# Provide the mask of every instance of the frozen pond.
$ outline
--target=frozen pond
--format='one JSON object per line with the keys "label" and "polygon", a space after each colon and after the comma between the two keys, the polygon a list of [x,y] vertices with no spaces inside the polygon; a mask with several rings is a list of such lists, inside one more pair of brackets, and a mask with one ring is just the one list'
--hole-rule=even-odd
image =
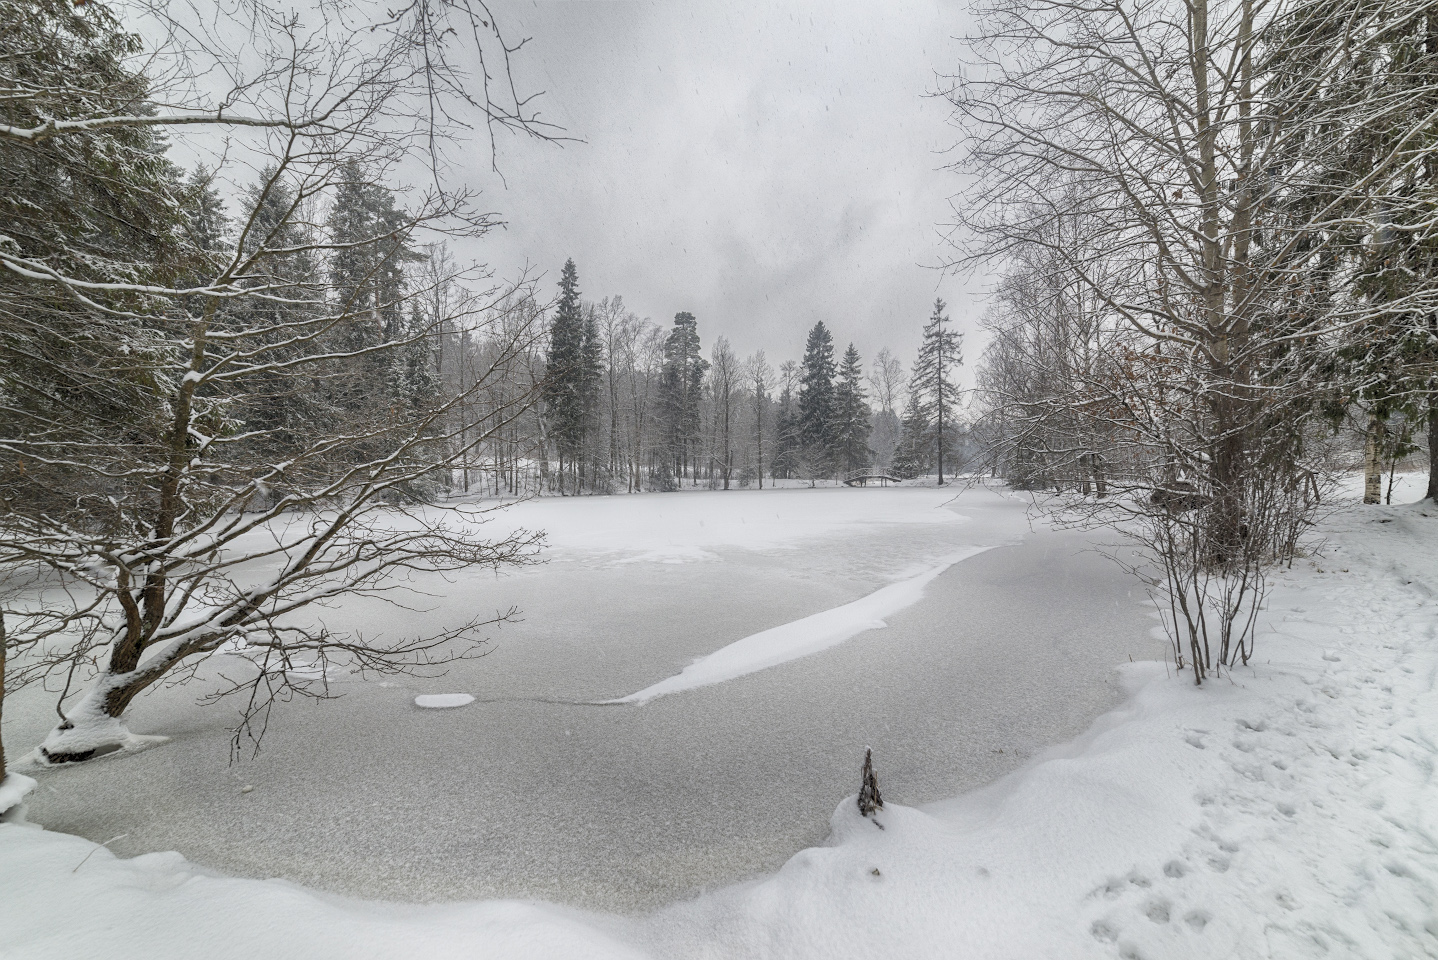
{"label": "frozen pond", "polygon": [[[258,756],[227,765],[232,708],[194,705],[205,684],[153,692],[131,708],[131,730],[171,735],[171,742],[139,755],[42,773],[31,816],[36,822],[110,844],[122,856],[168,849],[226,873],[287,879],[328,890],[393,900],[539,898],[604,910],[637,911],[776,868],[801,848],[823,842],[834,805],[856,790],[863,748],[872,745],[885,796],[913,806],[989,782],[1044,745],[1071,737],[1118,700],[1112,664],[1161,656],[1142,593],[1079,534],[1030,531],[1023,502],[989,492],[899,488],[751,491],[543,501],[519,505],[500,522],[549,528],[551,562],[501,577],[477,574],[429,584],[419,612],[368,603],[325,613],[337,626],[414,630],[517,604],[525,619],[498,632],[489,654],[435,679],[340,682],[341,699],[281,705]],[[927,576],[911,603],[873,606],[889,626],[857,633],[807,656],[639,704],[597,705],[650,688],[732,643]],[[51,698],[26,690],[6,705],[7,739],[18,754],[40,740],[54,720]],[[927,573],[982,546],[993,548]]]}

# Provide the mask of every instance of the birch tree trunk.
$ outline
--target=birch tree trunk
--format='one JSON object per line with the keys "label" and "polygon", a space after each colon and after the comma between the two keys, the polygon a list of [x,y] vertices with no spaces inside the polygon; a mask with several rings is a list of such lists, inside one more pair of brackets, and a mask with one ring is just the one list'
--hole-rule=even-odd
{"label": "birch tree trunk", "polygon": [[1378,504],[1382,502],[1382,442],[1384,430],[1382,422],[1376,415],[1372,415],[1369,420],[1365,442],[1364,473],[1364,504]]}

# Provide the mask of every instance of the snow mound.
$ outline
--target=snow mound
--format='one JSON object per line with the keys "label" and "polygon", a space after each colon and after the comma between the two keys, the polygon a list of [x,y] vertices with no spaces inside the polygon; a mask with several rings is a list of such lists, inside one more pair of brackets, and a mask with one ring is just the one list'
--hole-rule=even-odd
{"label": "snow mound", "polygon": [[[59,767],[66,764],[51,761],[46,753],[85,753],[91,750],[90,756],[84,758],[85,762],[110,757],[120,757],[137,753],[168,742],[170,737],[161,735],[140,735],[125,730],[115,739],[86,737],[82,740],[57,739],[53,733],[42,746],[28,752],[11,765],[11,769],[33,771]],[[71,743],[86,744],[77,747]]]}
{"label": "snow mound", "polygon": [[422,695],[415,697],[414,704],[419,707],[429,709],[443,709],[461,707],[472,703],[475,699],[472,695],[461,693],[452,693],[450,694],[442,694]]}
{"label": "snow mound", "polygon": [[0,823],[25,823],[25,798],[35,789],[36,781],[26,776],[10,771],[0,782]]}
{"label": "snow mound", "polygon": [[748,636],[695,661],[678,674],[630,695],[602,703],[641,705],[661,696],[727,681],[816,653],[837,645],[865,631],[886,627],[885,619],[920,600],[927,584],[954,564],[989,550],[992,546],[975,546],[950,555],[919,575],[882,588],[858,600]]}

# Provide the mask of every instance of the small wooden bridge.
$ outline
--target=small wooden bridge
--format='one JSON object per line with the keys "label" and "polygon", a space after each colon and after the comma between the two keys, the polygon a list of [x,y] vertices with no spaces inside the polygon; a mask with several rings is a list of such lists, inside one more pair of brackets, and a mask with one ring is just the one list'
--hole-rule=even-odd
{"label": "small wooden bridge", "polygon": [[868,474],[849,477],[843,481],[844,485],[852,487],[856,486],[861,487],[865,487],[871,482],[876,482],[881,486],[886,486],[891,483],[897,484],[901,482],[898,478],[881,474]]}

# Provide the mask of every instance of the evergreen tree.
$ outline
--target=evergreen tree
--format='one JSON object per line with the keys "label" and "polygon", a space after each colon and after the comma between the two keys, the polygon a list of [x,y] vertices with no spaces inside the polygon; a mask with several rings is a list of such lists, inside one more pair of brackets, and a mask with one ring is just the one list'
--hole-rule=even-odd
{"label": "evergreen tree", "polygon": [[[344,354],[330,380],[328,401],[347,422],[366,425],[380,432],[386,422],[394,420],[393,410],[409,406],[407,399],[394,393],[397,383],[392,370],[393,355],[383,347],[405,338],[406,264],[423,259],[408,243],[408,215],[395,205],[394,193],[371,177],[369,170],[355,161],[343,165],[328,223],[329,239],[335,248],[328,267],[335,312],[351,315],[334,333],[332,348]],[[378,448],[374,443],[359,442],[348,453],[352,463],[370,460]]]}
{"label": "evergreen tree", "polygon": [[[0,403],[6,411],[0,434],[0,512],[43,515],[93,528],[111,513],[109,484],[96,478],[104,472],[73,471],[71,443],[105,461],[145,449],[165,426],[163,387],[152,371],[174,352],[164,335],[169,324],[184,322],[180,309],[137,293],[106,295],[107,312],[91,309],[61,286],[0,267]],[[153,128],[135,126],[33,141],[0,137],[0,241],[7,255],[82,282],[165,286],[184,283],[204,254],[188,241],[193,216],[178,169],[164,157],[165,138]],[[19,131],[47,122],[89,118],[98,110],[139,117],[151,111],[148,80],[132,67],[141,43],[103,3],[79,11],[67,0],[0,4],[0,41],[9,96],[0,98],[0,124]],[[32,441],[21,452],[7,447],[11,439]]]}
{"label": "evergreen tree", "polygon": [[[594,304],[587,304],[583,311],[583,324],[577,378],[579,401],[578,415],[581,421],[583,438],[591,438],[598,435],[604,364],[603,342],[598,329],[597,314]],[[600,451],[590,443],[588,459],[594,469],[589,479],[592,486],[600,482]]]}
{"label": "evergreen tree", "polygon": [[705,374],[710,364],[700,356],[700,340],[695,317],[687,312],[679,312],[674,319],[674,324],[664,343],[664,361],[659,390],[660,418],[663,431],[663,440],[675,476],[681,479],[691,462],[691,449],[698,441],[701,426],[700,405]]}
{"label": "evergreen tree", "polygon": [[798,430],[803,456],[813,470],[825,472],[834,461],[836,408],[834,379],[836,373],[832,336],[823,322],[819,320],[809,332],[802,364],[798,405]]}
{"label": "evergreen tree", "polygon": [[563,266],[559,284],[560,296],[550,328],[550,341],[546,361],[542,394],[545,405],[549,434],[555,441],[560,463],[561,491],[566,464],[577,479],[577,464],[581,454],[586,431],[585,405],[586,363],[586,330],[579,293],[576,267],[571,258]]}
{"label": "evergreen tree", "polygon": [[938,469],[938,481],[941,486],[944,481],[945,453],[952,451],[959,391],[952,378],[962,361],[961,334],[945,329],[949,321],[943,299],[936,299],[932,315],[925,327],[919,353],[914,365],[911,381],[915,396],[919,398],[925,418],[932,426],[932,450]]}
{"label": "evergreen tree", "polygon": [[[779,396],[774,447],[771,459],[771,475],[777,479],[794,479],[798,472],[798,457],[801,444],[799,436],[797,405],[789,377],[786,376]],[[786,361],[786,367],[792,365],[794,361]]]}
{"label": "evergreen tree", "polygon": [[931,440],[933,429],[917,388],[911,385],[900,427],[899,440],[894,452],[892,468],[896,475],[903,479],[910,479],[926,473],[932,465],[933,444]]}
{"label": "evergreen tree", "polygon": [[839,370],[839,378],[835,391],[835,422],[834,427],[835,451],[837,462],[846,473],[853,473],[868,467],[871,462],[868,440],[870,432],[870,414],[863,385],[864,375],[859,354],[851,342],[843,357]]}
{"label": "evergreen tree", "polygon": [[[305,213],[296,190],[273,166],[263,170],[258,182],[245,191],[243,209],[249,229],[240,243],[248,264],[240,284],[248,288],[283,290],[283,297],[246,297],[238,299],[227,311],[227,321],[238,329],[269,330],[262,340],[278,356],[296,360],[319,350],[318,335],[328,321],[320,266],[312,251],[302,249],[313,240],[312,229],[303,224]],[[284,458],[303,447],[339,413],[331,402],[340,392],[273,370],[258,373],[247,381],[236,415],[253,439],[245,442],[259,463]]]}
{"label": "evergreen tree", "polygon": [[230,248],[229,221],[224,209],[224,202],[212,184],[212,175],[203,165],[190,172],[184,183],[181,201],[187,214],[189,243],[196,251],[204,253],[222,253]]}

